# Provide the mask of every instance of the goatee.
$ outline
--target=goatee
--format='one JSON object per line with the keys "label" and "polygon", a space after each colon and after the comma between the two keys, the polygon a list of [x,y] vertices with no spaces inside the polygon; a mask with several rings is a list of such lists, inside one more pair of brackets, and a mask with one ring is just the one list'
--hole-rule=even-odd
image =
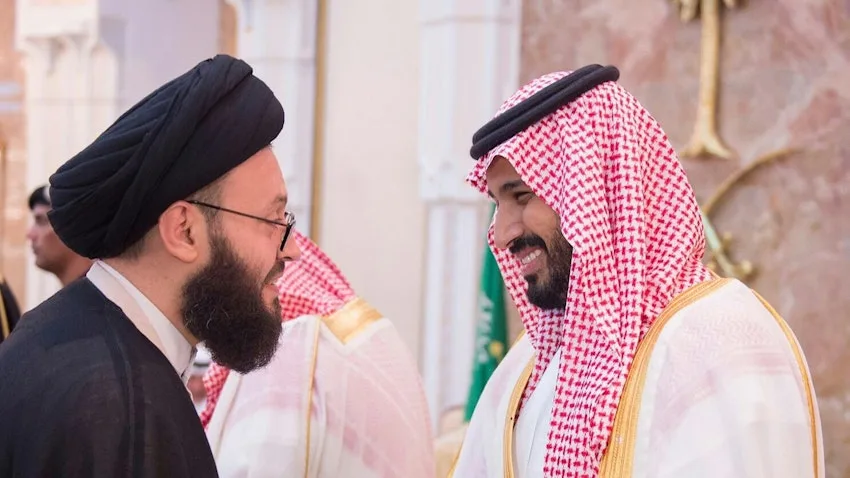
{"label": "goatee", "polygon": [[270,307],[263,303],[262,288],[282,270],[282,264],[277,264],[261,284],[253,278],[248,266],[239,258],[225,238],[214,233],[211,237],[211,261],[184,284],[181,310],[185,327],[209,350],[213,360],[222,365],[243,374],[267,365],[274,356],[282,329],[280,306],[276,298]]}
{"label": "goatee", "polygon": [[545,310],[553,310],[564,309],[566,305],[570,276],[572,248],[560,231],[556,229],[548,245],[541,237],[535,234],[529,234],[516,239],[511,245],[510,249],[512,253],[517,254],[524,248],[536,247],[542,250],[546,257],[547,277],[542,279],[537,274],[524,277],[528,285],[527,296],[530,303]]}

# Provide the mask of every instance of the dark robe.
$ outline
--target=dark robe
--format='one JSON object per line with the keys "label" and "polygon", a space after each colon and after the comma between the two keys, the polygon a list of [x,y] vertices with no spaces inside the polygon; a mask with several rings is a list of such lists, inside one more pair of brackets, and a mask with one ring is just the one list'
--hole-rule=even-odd
{"label": "dark robe", "polygon": [[10,478],[141,477],[217,477],[215,463],[201,424],[188,392],[171,363],[134,325],[118,306],[111,302],[86,278],[71,284],[24,316],[16,330],[0,348],[0,476]]}
{"label": "dark robe", "polygon": [[[9,332],[13,331],[20,318],[20,310],[16,299],[14,295],[5,280],[1,279],[0,280],[0,301],[4,310]],[[5,338],[2,333],[2,329],[0,329],[0,343],[2,343]]]}

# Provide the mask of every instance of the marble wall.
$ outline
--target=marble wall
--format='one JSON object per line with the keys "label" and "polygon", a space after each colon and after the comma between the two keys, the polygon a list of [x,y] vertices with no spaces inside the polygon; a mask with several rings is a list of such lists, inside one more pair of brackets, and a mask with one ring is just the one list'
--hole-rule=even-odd
{"label": "marble wall", "polygon": [[[826,451],[827,477],[850,477],[850,345],[850,179],[850,30],[850,3],[844,0],[752,0],[722,12],[718,128],[721,137],[736,153],[736,159],[702,158],[683,160],[702,204],[706,204],[723,182],[768,154],[790,148],[795,151],[764,163],[734,182],[709,213],[719,233],[730,233],[729,254],[734,261],[750,260],[756,271],[746,282],[764,296],[792,326],[807,355],[819,397]],[[621,69],[621,82],[652,112],[666,130],[675,146],[681,150],[688,142],[695,124],[699,83],[701,20],[683,23],[674,2],[664,0],[524,0],[521,82],[551,71],[571,69],[590,63],[614,64]]]}
{"label": "marble wall", "polygon": [[24,89],[24,74],[21,62],[21,56],[15,47],[14,40],[15,0],[0,0],[0,271],[6,278],[20,303],[24,298],[26,252],[27,246],[25,236],[28,225],[28,209],[26,204],[29,192],[25,185],[26,167],[26,139],[23,107]]}

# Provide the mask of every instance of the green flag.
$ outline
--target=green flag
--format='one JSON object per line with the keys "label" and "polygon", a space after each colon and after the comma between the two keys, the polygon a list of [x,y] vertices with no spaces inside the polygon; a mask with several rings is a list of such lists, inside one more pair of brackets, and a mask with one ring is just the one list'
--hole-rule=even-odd
{"label": "green flag", "polygon": [[487,381],[496,368],[506,352],[508,335],[507,318],[504,300],[504,285],[500,270],[490,248],[486,245],[482,266],[480,287],[478,301],[478,311],[474,361],[472,371],[472,378],[465,413],[465,419],[469,421]]}

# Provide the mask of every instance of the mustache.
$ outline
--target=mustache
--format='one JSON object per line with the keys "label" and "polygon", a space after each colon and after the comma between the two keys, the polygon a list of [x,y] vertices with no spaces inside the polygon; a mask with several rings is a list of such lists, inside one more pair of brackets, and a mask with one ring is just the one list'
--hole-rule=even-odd
{"label": "mustache", "polygon": [[544,240],[539,236],[535,234],[527,234],[514,240],[509,247],[509,249],[512,254],[517,254],[525,248],[538,247],[546,251],[548,250]]}
{"label": "mustache", "polygon": [[264,281],[265,284],[273,284],[283,273],[287,264],[283,261],[279,261],[275,265],[266,277]]}

